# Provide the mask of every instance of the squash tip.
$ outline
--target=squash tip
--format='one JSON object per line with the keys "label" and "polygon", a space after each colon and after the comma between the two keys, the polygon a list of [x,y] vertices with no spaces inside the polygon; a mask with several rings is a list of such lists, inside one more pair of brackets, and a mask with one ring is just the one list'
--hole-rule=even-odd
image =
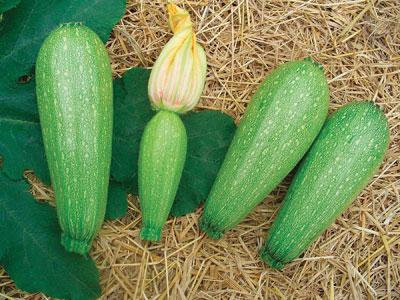
{"label": "squash tip", "polygon": [[261,257],[261,259],[271,267],[277,269],[281,269],[287,264],[285,263],[280,262],[282,261],[277,260],[271,255],[269,253],[265,244],[260,250],[259,253]]}
{"label": "squash tip", "polygon": [[145,226],[142,226],[141,230],[140,231],[139,238],[143,240],[147,240],[155,242],[159,242],[161,239],[161,228],[158,229]]}
{"label": "squash tip", "polygon": [[61,239],[61,243],[68,252],[72,252],[80,254],[84,256],[86,256],[86,255],[90,248],[92,243],[92,241],[82,240],[78,240],[73,238],[66,234],[62,233]]}
{"label": "squash tip", "polygon": [[200,229],[204,231],[207,235],[213,239],[217,239],[218,240],[222,238],[225,232],[218,230],[212,225],[210,223],[207,219],[203,217],[199,222],[199,225]]}

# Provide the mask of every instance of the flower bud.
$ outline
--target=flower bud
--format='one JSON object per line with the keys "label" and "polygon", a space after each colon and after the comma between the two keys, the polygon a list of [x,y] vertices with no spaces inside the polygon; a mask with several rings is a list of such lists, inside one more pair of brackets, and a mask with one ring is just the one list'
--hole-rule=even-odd
{"label": "flower bud", "polygon": [[158,109],[164,109],[180,113],[183,113],[192,110],[198,102],[204,86],[207,65],[205,51],[196,41],[196,37],[193,28],[193,24],[187,11],[179,8],[173,4],[170,3],[166,5],[169,15],[169,25],[174,35],[166,45],[157,59],[154,65],[150,76],[148,88],[149,96],[152,106]]}

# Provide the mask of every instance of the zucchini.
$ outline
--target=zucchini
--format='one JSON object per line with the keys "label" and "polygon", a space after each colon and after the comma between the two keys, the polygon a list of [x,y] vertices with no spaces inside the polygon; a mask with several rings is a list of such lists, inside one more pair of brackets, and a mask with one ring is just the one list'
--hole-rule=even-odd
{"label": "zucchini", "polygon": [[142,216],[142,226],[139,237],[145,240],[160,241],[162,228],[167,219],[170,211],[178,188],[186,157],[187,143],[187,137],[184,125],[180,117],[174,112],[164,110],[160,110],[150,121],[145,128],[140,145],[138,168],[139,189],[140,201]]}
{"label": "zucchini", "polygon": [[218,239],[222,237],[225,232],[231,229],[236,225],[259,203],[269,194],[296,165],[311,145],[321,128],[326,118],[329,104],[329,94],[328,85],[323,72],[317,64],[308,59],[301,61],[288,62],[280,66],[269,75],[259,87],[252,99],[236,132],[232,142],[206,202],[203,216],[199,225],[210,237]]}
{"label": "zucchini", "polygon": [[142,215],[142,226],[139,237],[145,240],[160,241],[162,227],[167,218],[173,203],[178,188],[186,157],[187,143],[187,137],[184,125],[178,114],[183,114],[193,109],[198,102],[204,87],[207,63],[204,49],[196,42],[196,38],[192,23],[188,12],[172,3],[166,3],[169,16],[169,25],[174,34],[162,50],[154,65],[150,75],[148,86],[149,99],[153,108],[158,111],[146,127],[141,141],[139,154],[138,173],[139,196]]}
{"label": "zucchini", "polygon": [[267,235],[264,246],[260,250],[261,258],[271,266],[279,269],[297,257],[347,208],[368,183],[376,172],[384,158],[388,145],[389,137],[388,122],[383,112],[372,102],[363,101],[347,104],[331,115],[328,119],[316,140],[302,162],[295,176],[287,194]]}
{"label": "zucchini", "polygon": [[61,26],[50,34],[42,45],[38,55],[36,67],[36,92],[45,151],[55,195],[58,219],[62,230],[61,242],[66,250],[86,255],[94,238],[99,231],[104,219],[107,197],[111,157],[113,111],[112,76],[109,58],[103,43],[93,31],[81,24],[69,24]]}

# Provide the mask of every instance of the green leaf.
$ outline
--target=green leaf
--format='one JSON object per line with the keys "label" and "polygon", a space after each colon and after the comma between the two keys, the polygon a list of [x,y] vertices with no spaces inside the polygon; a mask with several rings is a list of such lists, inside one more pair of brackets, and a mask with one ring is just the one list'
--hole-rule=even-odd
{"label": "green leaf", "polygon": [[44,40],[59,24],[73,22],[81,22],[96,32],[104,42],[108,39],[109,34],[114,25],[118,22],[125,11],[126,4],[126,0],[60,0],[56,1],[48,0],[22,0],[20,4],[15,9],[5,12],[0,23],[0,34],[2,41],[0,45],[0,74],[2,74],[0,81],[0,90],[7,95],[12,94],[13,90],[18,87],[18,80],[21,76],[33,74],[34,66],[39,49]]}
{"label": "green leaf", "polygon": [[10,115],[10,111],[0,111],[0,154],[3,158],[2,166],[4,171],[10,178],[15,180],[22,178],[23,172],[26,169],[34,170],[36,175],[46,184],[50,184],[50,178],[44,150],[40,125],[40,122],[29,116],[29,112],[25,112],[23,104],[21,104],[21,110],[14,109],[14,118]]}
{"label": "green leaf", "polygon": [[39,117],[36,102],[34,77],[24,78],[24,83],[20,83],[20,78],[27,75],[33,75],[37,54],[41,45],[50,32],[56,28],[60,23],[75,22],[82,22],[96,32],[103,41],[107,40],[109,34],[115,23],[119,21],[125,10],[126,0],[60,0],[56,1],[44,0],[22,0],[17,7],[4,13],[0,25],[0,80],[0,154],[3,158],[3,164],[4,172],[13,179],[21,179],[23,169],[34,169],[36,173],[44,182],[49,183],[49,177],[46,162],[43,158],[44,153],[38,143],[42,143],[38,127]]}
{"label": "green leaf", "polygon": [[112,180],[111,180],[109,185],[108,198],[106,212],[105,216],[105,220],[115,219],[126,215],[126,212],[128,207],[127,198],[127,194],[120,184]]}
{"label": "green leaf", "polygon": [[126,191],[133,194],[137,194],[138,189],[137,184],[137,164],[140,140],[145,126],[155,113],[151,108],[148,98],[147,89],[147,85],[150,71],[142,68],[134,68],[124,74],[123,78],[114,80],[114,111],[113,144],[111,170],[111,174],[116,181],[121,182]]}
{"label": "green leaf", "polygon": [[0,14],[4,13],[4,12],[13,8],[16,7],[21,0],[0,0]]}
{"label": "green leaf", "polygon": [[175,200],[170,213],[174,216],[182,216],[193,211],[196,207],[206,199],[223,161],[234,134],[236,127],[233,119],[229,116],[217,111],[201,111],[203,112],[189,114],[182,117],[187,132],[188,142],[187,156],[182,176]]}
{"label": "green leaf", "polygon": [[101,297],[101,288],[99,282],[99,273],[92,259],[75,254],[66,252],[62,246],[60,240],[61,231],[57,221],[54,209],[46,203],[40,203],[34,200],[32,195],[28,193],[29,186],[25,180],[13,181],[0,170],[0,263],[15,282],[18,288],[30,292],[36,292],[40,291],[52,297],[60,298],[85,299],[91,299]]}
{"label": "green leaf", "polygon": [[[186,161],[177,195],[171,213],[175,216],[181,216],[194,210],[207,196],[218,172],[235,131],[235,125],[231,117],[216,111],[204,111],[199,113],[192,113],[182,116],[188,136],[188,148]],[[113,178],[117,181],[122,183],[126,191],[133,194],[137,194],[137,164],[140,140],[145,126],[155,113],[151,108],[147,92],[147,84],[150,71],[138,67],[127,72],[122,79],[114,80],[114,126],[113,157],[111,171]]]}

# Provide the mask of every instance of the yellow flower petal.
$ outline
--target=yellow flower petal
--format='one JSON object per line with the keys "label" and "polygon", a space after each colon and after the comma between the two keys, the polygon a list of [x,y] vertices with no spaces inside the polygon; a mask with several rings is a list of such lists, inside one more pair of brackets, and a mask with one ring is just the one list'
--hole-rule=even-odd
{"label": "yellow flower petal", "polygon": [[193,24],[190,19],[189,13],[185,10],[178,7],[174,4],[173,3],[169,3],[167,4],[167,8],[169,15],[169,26],[174,33],[184,28],[191,26],[193,26]]}
{"label": "yellow flower petal", "polygon": [[174,35],[166,45],[157,59],[154,65],[150,76],[148,89],[150,101],[155,108],[160,109],[165,109],[181,113],[186,112],[194,108],[198,102],[204,86],[207,64],[204,49],[196,42],[196,38],[193,29],[193,24],[190,20],[188,12],[172,4],[168,4],[167,7],[169,14],[169,24],[174,33]]}

